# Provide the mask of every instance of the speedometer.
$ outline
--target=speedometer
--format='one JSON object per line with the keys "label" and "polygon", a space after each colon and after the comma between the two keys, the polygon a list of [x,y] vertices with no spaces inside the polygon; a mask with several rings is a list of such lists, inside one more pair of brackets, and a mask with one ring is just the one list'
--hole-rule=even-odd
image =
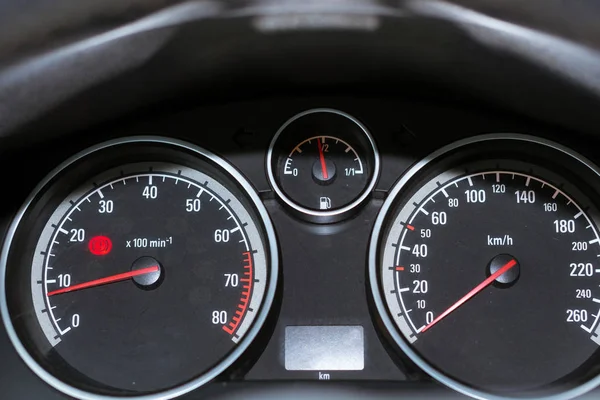
{"label": "speedometer", "polygon": [[371,245],[371,284],[381,318],[398,345],[418,365],[446,384],[477,397],[563,394],[573,396],[597,384],[593,366],[598,360],[600,340],[600,246],[598,196],[594,182],[598,181],[597,170],[582,158],[558,145],[527,136],[480,136],[443,149],[412,169],[394,188],[379,217]]}
{"label": "speedometer", "polygon": [[35,192],[15,223],[4,251],[6,300],[2,312],[9,334],[21,356],[38,375],[61,391],[78,398],[95,398],[99,395],[172,397],[201,385],[231,365],[257,335],[272,302],[277,278],[277,250],[271,225],[260,201],[244,178],[219,157],[186,143],[158,138],[132,138],[106,143],[84,152],[63,165]]}

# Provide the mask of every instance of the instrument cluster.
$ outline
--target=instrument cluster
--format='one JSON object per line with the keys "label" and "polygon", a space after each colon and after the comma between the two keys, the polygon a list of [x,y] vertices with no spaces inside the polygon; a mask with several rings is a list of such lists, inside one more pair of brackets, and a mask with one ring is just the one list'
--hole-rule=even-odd
{"label": "instrument cluster", "polygon": [[43,381],[68,396],[84,399],[135,398],[145,399],[174,398],[222,380],[371,380],[404,381],[434,379],[462,393],[478,398],[574,398],[600,385],[600,168],[576,146],[544,132],[479,130],[475,121],[467,131],[446,134],[431,131],[421,137],[404,124],[381,122],[338,108],[298,108],[264,130],[260,139],[246,128],[224,137],[210,133],[217,114],[202,134],[164,130],[165,123],[114,132],[61,160],[31,191],[11,219],[2,248],[0,267],[2,318],[11,343],[25,364]]}

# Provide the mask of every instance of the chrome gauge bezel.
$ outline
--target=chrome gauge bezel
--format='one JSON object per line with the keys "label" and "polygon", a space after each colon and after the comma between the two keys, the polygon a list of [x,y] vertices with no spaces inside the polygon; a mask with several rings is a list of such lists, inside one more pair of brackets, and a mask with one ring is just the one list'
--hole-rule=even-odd
{"label": "chrome gauge bezel", "polygon": [[[330,223],[339,221],[345,218],[355,211],[369,196],[375,187],[380,173],[380,157],[378,149],[372,136],[368,130],[362,123],[352,116],[340,110],[329,108],[316,108],[304,111],[294,116],[288,120],[278,129],[269,146],[266,159],[266,165],[269,182],[276,194],[293,213],[308,221],[320,223]],[[372,152],[373,160],[372,172],[369,180],[365,188],[357,198],[349,204],[341,208],[329,211],[317,211],[301,206],[283,192],[278,182],[273,166],[274,149],[281,135],[289,125],[300,118],[313,113],[329,113],[338,115],[348,119],[360,128],[369,146],[366,150]]]}
{"label": "chrome gauge bezel", "polygon": [[[222,158],[204,149],[184,141],[156,136],[137,136],[117,139],[98,144],[82,151],[68,159],[47,175],[34,189],[16,215],[7,232],[0,260],[0,286],[3,290],[0,299],[0,310],[3,322],[10,340],[22,360],[38,377],[57,390],[69,396],[86,400],[135,399],[145,400],[168,399],[183,395],[211,381],[233,364],[246,350],[258,335],[267,318],[275,297],[276,287],[278,281],[279,259],[276,235],[268,214],[256,191],[244,176],[234,167]],[[25,215],[41,195],[51,188],[55,179],[76,163],[99,151],[117,147],[126,144],[157,144],[176,149],[184,150],[215,165],[237,185],[238,185],[257,214],[258,220],[265,233],[264,242],[265,250],[269,252],[267,257],[269,277],[261,308],[250,328],[237,345],[237,347],[216,365],[205,373],[181,385],[161,392],[123,397],[94,393],[77,388],[64,382],[53,375],[39,364],[29,352],[19,337],[9,314],[6,287],[6,276],[9,251]]]}
{"label": "chrome gauge bezel", "polygon": [[[404,335],[400,331],[390,315],[386,301],[382,293],[382,283],[380,277],[379,255],[383,238],[382,236],[399,200],[404,192],[411,186],[418,175],[427,168],[459,149],[470,145],[501,140],[505,141],[526,142],[550,148],[567,156],[600,178],[600,168],[586,158],[569,148],[549,140],[529,135],[507,133],[505,134],[485,134],[461,140],[450,144],[434,152],[410,168],[394,185],[390,191],[376,219],[369,244],[368,263],[369,285],[377,314],[375,318],[381,320],[386,332],[398,348],[418,367],[437,381],[454,390],[474,398],[485,400],[496,400],[517,399],[524,398],[514,396],[489,393],[472,387],[451,377],[434,367],[415,350]],[[535,397],[547,400],[567,400],[587,393],[600,385],[600,376],[596,376],[581,384],[558,393],[541,394]]]}

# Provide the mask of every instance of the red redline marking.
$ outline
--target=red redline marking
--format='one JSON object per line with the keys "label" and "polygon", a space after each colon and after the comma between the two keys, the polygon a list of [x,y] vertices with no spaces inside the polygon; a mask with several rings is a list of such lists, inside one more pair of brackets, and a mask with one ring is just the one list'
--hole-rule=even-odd
{"label": "red redline marking", "polygon": [[408,225],[407,223],[406,228],[412,231],[416,230],[415,229],[415,227],[409,224]]}
{"label": "red redline marking", "polygon": [[404,271],[404,267],[400,266],[397,266],[396,269],[398,271]]}
{"label": "red redline marking", "polygon": [[[247,270],[243,274],[250,277],[247,279],[248,285],[244,285],[242,288],[247,290],[242,291],[240,302],[237,307],[240,310],[235,313],[236,316],[232,317],[232,321],[226,327],[225,324],[222,328],[224,331],[231,335],[236,331],[242,319],[241,317],[245,314],[247,310],[250,291],[252,287],[253,269],[252,257],[250,252],[245,252],[243,260],[246,264],[242,267]],[[241,280],[245,282],[247,281],[242,279]]]}

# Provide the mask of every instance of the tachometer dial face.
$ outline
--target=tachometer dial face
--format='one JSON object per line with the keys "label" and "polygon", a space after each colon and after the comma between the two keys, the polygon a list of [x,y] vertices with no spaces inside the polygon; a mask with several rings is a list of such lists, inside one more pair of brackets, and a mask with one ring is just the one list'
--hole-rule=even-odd
{"label": "tachometer dial face", "polygon": [[267,166],[272,185],[279,196],[296,214],[306,219],[317,222],[333,222],[342,218],[355,209],[364,201],[374,187],[378,175],[379,167],[378,155],[373,141],[366,128],[353,118],[339,111],[326,109],[316,109],[299,114],[284,124],[274,138],[268,155]]}
{"label": "tachometer dial face", "polygon": [[[16,337],[44,370],[71,387],[57,385],[72,395],[71,389],[109,395],[176,394],[184,386],[198,385],[231,363],[255,335],[272,300],[273,284],[276,274],[275,251],[271,229],[265,214],[251,189],[233,169],[207,153],[198,154],[178,144],[135,142],[105,147],[86,156],[98,160],[98,153],[109,155],[118,150],[114,146],[136,146],[136,162],[116,165],[78,186],[50,209],[41,202],[30,206],[22,224],[32,229],[15,237],[8,265],[6,284],[10,322],[16,328]],[[64,176],[54,187],[49,203],[70,185]],[[166,156],[156,156],[165,147]]]}
{"label": "tachometer dial face", "polygon": [[[597,194],[589,183],[598,178],[596,171],[561,151],[523,137],[489,139],[459,146],[460,152],[450,150],[412,171],[394,190],[379,220],[381,231],[375,233],[372,244],[371,280],[379,308],[402,349],[422,367],[444,382],[470,394],[486,393],[520,396],[525,394],[564,393],[593,375],[593,363],[597,362],[600,342],[600,254],[599,213],[594,204]],[[519,152],[538,155],[525,162]],[[477,159],[483,150],[488,157],[484,162]],[[580,171],[579,177],[569,171]]]}

